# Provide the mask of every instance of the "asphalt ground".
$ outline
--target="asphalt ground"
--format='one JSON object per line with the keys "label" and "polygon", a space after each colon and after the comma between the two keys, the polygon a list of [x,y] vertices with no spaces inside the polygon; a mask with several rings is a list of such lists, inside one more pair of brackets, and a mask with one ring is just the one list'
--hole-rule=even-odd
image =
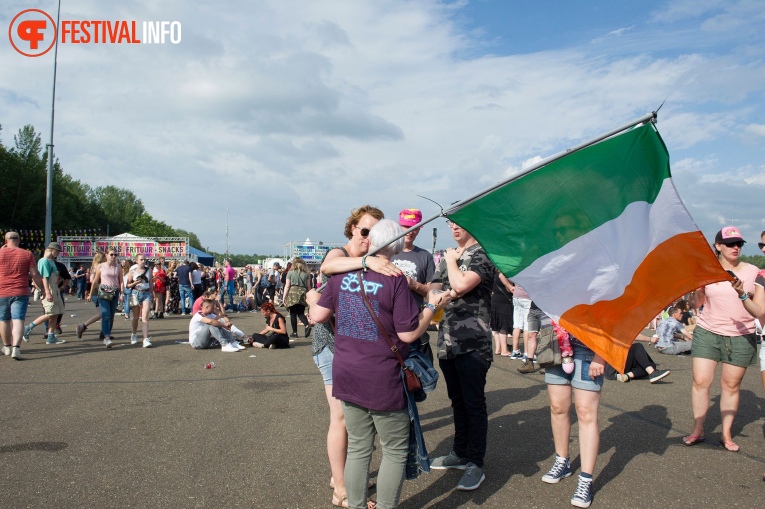
{"label": "asphalt ground", "polygon": [[[25,361],[0,356],[0,390],[2,394],[0,449],[0,507],[106,508],[115,507],[194,508],[198,507],[317,508],[331,507],[330,475],[325,447],[328,413],[321,377],[311,358],[310,340],[301,339],[289,350],[248,349],[238,353],[193,350],[188,344],[176,344],[187,339],[188,317],[174,316],[149,321],[154,349],[129,345],[129,323],[118,315],[114,332],[116,347],[107,350],[99,340],[97,323],[78,341],[73,327],[96,312],[90,303],[69,299],[63,325],[66,344],[46,346],[39,327],[22,349]],[[653,354],[653,359],[672,374],[655,385],[643,380],[624,383],[605,381],[600,414],[601,444],[595,475],[593,507],[659,507],[663,509],[697,507],[759,508],[765,489],[765,441],[763,437],[763,389],[758,366],[750,367],[744,379],[734,436],[742,451],[733,454],[720,447],[719,373],[713,389],[705,443],[690,448],[680,438],[691,430],[691,358]],[[434,471],[404,485],[400,508],[496,507],[567,508],[577,480],[573,477],[551,486],[539,480],[555,459],[543,374],[520,375],[520,362],[497,357],[488,374],[489,431],[484,484],[474,492],[455,491],[461,471]],[[419,409],[430,457],[450,452],[453,419],[442,381]],[[233,322],[247,333],[261,330],[264,321],[257,312],[234,315]],[[573,425],[571,453],[574,468],[579,469],[577,425]],[[38,304],[30,304],[29,320],[37,316]],[[373,476],[379,464],[379,450],[372,461]],[[213,360],[215,369],[202,367]]]}

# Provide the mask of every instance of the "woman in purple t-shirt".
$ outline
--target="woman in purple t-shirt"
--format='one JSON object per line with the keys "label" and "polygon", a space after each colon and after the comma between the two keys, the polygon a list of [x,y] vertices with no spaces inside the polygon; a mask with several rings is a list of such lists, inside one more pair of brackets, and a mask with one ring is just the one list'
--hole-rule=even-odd
{"label": "woman in purple t-shirt", "polygon": [[[375,431],[381,437],[382,459],[377,479],[378,506],[394,508],[398,505],[408,450],[409,418],[400,368],[396,358],[361,297],[361,284],[380,322],[403,357],[408,355],[408,344],[420,337],[429,324],[438,305],[445,305],[447,298],[431,293],[425,308],[420,312],[410,292],[406,278],[361,271],[334,275],[321,296],[314,289],[307,295],[312,320],[323,323],[335,314],[335,355],[333,363],[333,396],[341,401],[348,434],[348,449],[345,471],[345,480],[349,507],[364,507],[367,495],[369,461],[374,447]],[[383,218],[369,231],[371,249],[384,246],[375,256],[388,260],[403,248],[404,240],[390,241],[403,232],[397,223]]]}

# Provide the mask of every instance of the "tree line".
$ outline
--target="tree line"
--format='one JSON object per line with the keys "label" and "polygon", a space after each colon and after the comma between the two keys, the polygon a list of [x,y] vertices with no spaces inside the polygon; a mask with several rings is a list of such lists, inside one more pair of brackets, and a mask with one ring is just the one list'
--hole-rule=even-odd
{"label": "tree line", "polygon": [[[188,237],[190,246],[206,251],[196,233],[173,227],[152,217],[142,202],[132,191],[114,186],[92,187],[85,183],[75,179],[63,171],[60,161],[56,158],[53,165],[53,203],[52,230],[74,230],[97,229],[112,236],[127,233],[148,237]],[[32,125],[26,125],[13,136],[13,146],[7,147],[2,140],[2,126],[0,125],[0,205],[0,228],[21,230],[44,230],[45,224],[46,192],[48,155],[42,144],[41,138]],[[230,255],[236,266],[251,264],[267,255]],[[225,255],[208,251],[221,263]]]}

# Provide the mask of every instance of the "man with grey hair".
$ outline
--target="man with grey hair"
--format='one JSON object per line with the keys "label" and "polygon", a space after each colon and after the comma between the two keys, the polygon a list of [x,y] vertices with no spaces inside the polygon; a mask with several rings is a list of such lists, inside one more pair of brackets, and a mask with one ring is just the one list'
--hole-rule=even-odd
{"label": "man with grey hair", "polygon": [[[0,334],[3,344],[2,350],[4,355],[10,355],[17,360],[22,360],[20,350],[29,298],[29,287],[28,280],[30,273],[37,287],[43,288],[43,282],[37,267],[32,253],[19,247],[20,237],[17,232],[10,231],[5,234],[5,243],[0,249]],[[45,299],[52,301],[52,295],[46,294]]]}

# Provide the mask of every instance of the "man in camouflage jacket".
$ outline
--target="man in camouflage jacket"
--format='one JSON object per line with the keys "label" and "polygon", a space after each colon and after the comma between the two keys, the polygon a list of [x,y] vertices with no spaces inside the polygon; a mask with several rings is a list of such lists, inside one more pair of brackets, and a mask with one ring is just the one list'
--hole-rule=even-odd
{"label": "man in camouflage jacket", "polygon": [[459,247],[447,250],[433,278],[431,288],[451,291],[452,300],[446,307],[443,320],[440,324],[437,349],[439,362],[447,387],[448,395],[452,403],[455,432],[452,452],[447,456],[434,459],[431,467],[436,469],[453,468],[466,470],[457,488],[463,490],[472,490],[478,488],[485,478],[483,470],[488,424],[485,390],[486,377],[492,361],[492,339],[490,329],[490,303],[494,266],[483,249],[469,233],[450,221],[451,232]]}

